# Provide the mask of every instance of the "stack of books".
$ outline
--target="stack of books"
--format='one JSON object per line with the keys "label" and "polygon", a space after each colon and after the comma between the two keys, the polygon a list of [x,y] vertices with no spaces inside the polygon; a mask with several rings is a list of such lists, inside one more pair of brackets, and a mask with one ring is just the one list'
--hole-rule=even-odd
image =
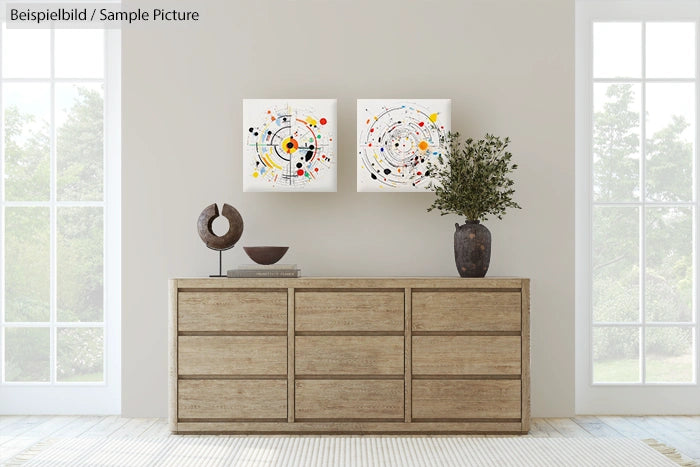
{"label": "stack of books", "polygon": [[276,264],[270,265],[247,264],[243,265],[239,265],[237,269],[228,270],[226,275],[230,278],[295,278],[300,277],[300,270],[296,264]]}

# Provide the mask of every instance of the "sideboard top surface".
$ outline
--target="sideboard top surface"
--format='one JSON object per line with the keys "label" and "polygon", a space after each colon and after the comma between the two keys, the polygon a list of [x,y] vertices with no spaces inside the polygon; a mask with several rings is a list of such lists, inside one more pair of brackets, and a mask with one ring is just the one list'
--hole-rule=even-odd
{"label": "sideboard top surface", "polygon": [[304,277],[300,278],[179,278],[170,280],[171,284],[178,288],[212,289],[265,288],[323,288],[327,287],[340,288],[454,288],[477,289],[481,288],[514,289],[519,289],[529,282],[528,278],[509,277],[467,278],[449,277]]}

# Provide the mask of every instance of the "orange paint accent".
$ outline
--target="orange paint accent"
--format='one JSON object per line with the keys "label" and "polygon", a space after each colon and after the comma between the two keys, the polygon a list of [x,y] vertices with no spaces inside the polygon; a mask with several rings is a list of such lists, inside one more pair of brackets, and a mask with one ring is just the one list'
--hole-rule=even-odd
{"label": "orange paint accent", "polygon": [[425,141],[421,141],[418,145],[419,149],[423,151],[427,150],[428,148],[428,143]]}
{"label": "orange paint accent", "polygon": [[271,116],[271,121],[275,121],[277,119],[273,116]]}

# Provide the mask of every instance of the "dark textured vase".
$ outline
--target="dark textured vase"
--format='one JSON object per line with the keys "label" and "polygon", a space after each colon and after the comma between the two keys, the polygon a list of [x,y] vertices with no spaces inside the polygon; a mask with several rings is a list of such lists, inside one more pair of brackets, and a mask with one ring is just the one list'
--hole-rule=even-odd
{"label": "dark textured vase", "polygon": [[491,235],[489,230],[478,221],[471,221],[467,220],[463,226],[455,223],[456,231],[454,235],[454,245],[455,261],[458,272],[461,277],[484,277],[488,270],[490,262],[491,244]]}

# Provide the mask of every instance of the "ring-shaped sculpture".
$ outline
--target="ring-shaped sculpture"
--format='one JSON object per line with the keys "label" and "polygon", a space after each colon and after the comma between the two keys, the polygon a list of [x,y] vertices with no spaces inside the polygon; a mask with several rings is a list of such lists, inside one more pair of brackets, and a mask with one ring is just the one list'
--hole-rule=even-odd
{"label": "ring-shaped sculpture", "polygon": [[222,251],[232,248],[242,235],[244,226],[242,217],[238,211],[232,206],[225,203],[220,214],[227,219],[229,224],[228,231],[223,235],[219,236],[213,232],[213,221],[220,216],[218,207],[215,203],[206,207],[201,213],[197,222],[198,232],[200,237],[207,247],[213,250],[219,251],[219,274],[210,276],[211,277],[225,277],[222,273]]}

